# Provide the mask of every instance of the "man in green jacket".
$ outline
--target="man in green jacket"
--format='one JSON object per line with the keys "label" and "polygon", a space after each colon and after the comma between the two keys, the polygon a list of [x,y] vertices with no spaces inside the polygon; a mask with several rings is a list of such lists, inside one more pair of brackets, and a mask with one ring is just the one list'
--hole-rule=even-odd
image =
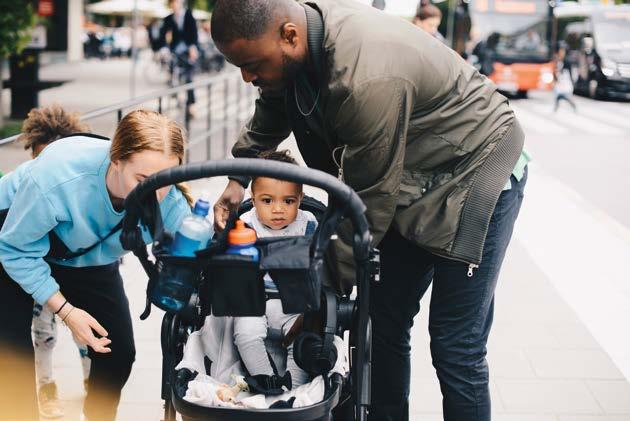
{"label": "man in green jacket", "polygon": [[[254,115],[243,129],[232,151],[235,157],[252,157],[263,151],[274,149],[293,132],[306,165],[333,174],[355,189],[365,203],[374,243],[381,249],[381,281],[372,287],[370,309],[373,327],[372,400],[370,420],[408,420],[410,369],[410,331],[422,296],[433,280],[429,326],[433,362],[441,385],[445,420],[490,420],[486,344],[492,322],[494,295],[497,278],[522,200],[527,160],[523,152],[524,135],[507,101],[488,80],[441,43],[408,22],[350,0],[218,0],[212,16],[212,37],[227,59],[241,69],[243,80],[261,88]],[[339,289],[347,291],[354,279],[349,231],[344,227],[333,247],[335,276]],[[247,180],[232,178],[215,207],[215,223],[222,228],[228,212],[242,201]]]}

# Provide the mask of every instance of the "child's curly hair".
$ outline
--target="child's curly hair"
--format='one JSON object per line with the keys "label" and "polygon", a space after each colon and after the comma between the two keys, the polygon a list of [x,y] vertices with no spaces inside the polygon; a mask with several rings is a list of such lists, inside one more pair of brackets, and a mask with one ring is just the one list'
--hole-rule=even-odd
{"label": "child's curly hair", "polygon": [[17,140],[23,142],[24,149],[34,151],[37,145],[46,145],[59,139],[73,134],[91,132],[89,126],[80,122],[80,118],[78,113],[69,113],[57,104],[47,107],[35,108],[31,110],[22,125],[22,133]]}
{"label": "child's curly hair", "polygon": [[264,151],[259,154],[257,158],[276,161],[288,163],[296,165],[299,165],[297,161],[292,157],[289,150],[280,150],[278,151],[270,150],[268,151]]}
{"label": "child's curly hair", "polygon": [[[289,150],[280,150],[278,151],[270,150],[268,151],[264,151],[258,154],[256,158],[262,159],[283,162],[295,165],[299,165],[297,161],[292,157]],[[255,183],[255,182],[258,177],[252,177],[251,184],[252,191]]]}

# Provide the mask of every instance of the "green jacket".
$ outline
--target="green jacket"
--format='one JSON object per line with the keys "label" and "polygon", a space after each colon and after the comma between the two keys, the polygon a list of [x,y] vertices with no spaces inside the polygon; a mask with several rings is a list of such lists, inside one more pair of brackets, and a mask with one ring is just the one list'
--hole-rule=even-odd
{"label": "green jacket", "polygon": [[[379,243],[390,226],[418,245],[438,255],[475,265],[480,263],[489,222],[496,202],[523,149],[524,135],[507,101],[489,80],[465,62],[453,51],[411,23],[350,0],[310,0],[303,4],[307,13],[309,58],[307,68],[292,87],[279,97],[261,96],[257,101],[254,115],[241,133],[232,151],[235,157],[252,156],[262,150],[273,149],[293,131],[307,165],[339,176],[358,193],[367,206],[367,214],[375,244]],[[341,284],[348,286],[354,279],[348,227],[340,231],[341,241],[335,241],[335,259]]]}

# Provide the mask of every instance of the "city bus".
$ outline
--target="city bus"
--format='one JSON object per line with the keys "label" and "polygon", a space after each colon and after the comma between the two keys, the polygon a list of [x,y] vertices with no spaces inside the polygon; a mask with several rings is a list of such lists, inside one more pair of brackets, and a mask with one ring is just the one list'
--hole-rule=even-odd
{"label": "city bus", "polygon": [[472,62],[493,81],[501,91],[525,96],[528,90],[538,89],[550,90],[553,84],[554,62],[553,3],[547,0],[471,0],[469,7],[471,23]]}

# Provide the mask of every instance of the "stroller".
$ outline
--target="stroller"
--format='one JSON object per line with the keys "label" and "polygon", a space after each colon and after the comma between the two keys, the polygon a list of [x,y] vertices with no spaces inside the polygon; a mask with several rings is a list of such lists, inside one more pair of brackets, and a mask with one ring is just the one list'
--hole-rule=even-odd
{"label": "stroller", "polygon": [[[178,412],[184,420],[292,421],[305,420],[366,420],[370,397],[371,329],[368,312],[370,283],[378,280],[378,251],[371,247],[371,237],[365,215],[365,205],[351,188],[326,173],[280,162],[244,158],[221,161],[208,161],[165,170],[144,180],[127,197],[121,239],[124,248],[134,252],[149,277],[146,308],[140,319],[147,319],[151,309],[151,292],[161,276],[170,276],[173,270],[185,270],[197,279],[188,305],[176,313],[168,312],[164,315],[161,332],[161,343],[163,359],[161,396],[165,403],[164,421],[174,421]],[[323,374],[335,364],[329,357],[334,337],[349,331],[348,352],[348,373],[324,375],[325,388],[323,400],[315,404],[297,408],[273,409],[257,409],[198,406],[184,399],[190,377],[190,371],[174,369],[183,358],[184,346],[191,333],[202,327],[205,316],[260,316],[264,314],[266,298],[261,275],[268,269],[277,285],[284,313],[303,313],[305,336],[301,347],[308,356],[308,362]],[[264,176],[318,187],[328,193],[328,207],[308,196],[301,204],[301,209],[311,211],[320,222],[312,236],[263,238],[255,242],[261,253],[260,263],[242,257],[242,261],[223,261],[221,252],[225,247],[225,239],[219,234],[205,250],[196,251],[196,257],[176,257],[168,254],[171,235],[164,231],[160,211],[155,192],[160,188],[182,182],[216,176]],[[350,290],[340,293],[323,286],[325,252],[336,236],[335,232],[341,221],[348,218],[353,226],[353,252],[356,263],[356,296],[350,297]],[[149,259],[139,223],[153,234],[153,261]],[[240,213],[252,207],[246,201],[241,207]]]}

